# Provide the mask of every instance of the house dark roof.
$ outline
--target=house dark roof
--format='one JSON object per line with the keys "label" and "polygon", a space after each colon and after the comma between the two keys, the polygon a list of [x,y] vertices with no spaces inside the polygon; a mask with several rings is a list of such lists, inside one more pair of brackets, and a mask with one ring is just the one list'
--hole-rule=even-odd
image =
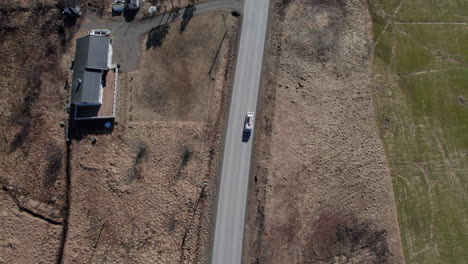
{"label": "house dark roof", "polygon": [[78,103],[82,102],[95,103],[99,102],[99,91],[101,80],[101,70],[107,70],[108,68],[109,36],[100,36],[88,35],[77,40],[74,64],[73,67],[73,79],[71,95],[71,103]]}

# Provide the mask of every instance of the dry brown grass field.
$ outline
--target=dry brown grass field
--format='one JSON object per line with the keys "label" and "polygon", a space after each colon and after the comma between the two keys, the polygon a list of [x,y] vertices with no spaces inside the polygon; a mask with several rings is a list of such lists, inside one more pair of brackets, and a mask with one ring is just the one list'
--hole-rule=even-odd
{"label": "dry brown grass field", "polygon": [[370,31],[371,22],[366,1],[316,1],[272,1],[272,13],[260,102],[256,128],[254,159],[251,174],[247,233],[244,263],[403,263],[401,245],[391,179],[382,144],[379,137],[370,82],[371,78],[372,41]]}

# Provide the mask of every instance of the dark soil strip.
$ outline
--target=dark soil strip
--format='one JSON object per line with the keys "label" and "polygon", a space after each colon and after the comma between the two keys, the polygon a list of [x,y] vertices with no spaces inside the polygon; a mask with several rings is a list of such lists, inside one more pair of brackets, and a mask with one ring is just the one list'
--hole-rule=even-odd
{"label": "dark soil strip", "polygon": [[25,212],[34,217],[42,220],[54,225],[62,225],[62,222],[54,220],[50,218],[39,213],[33,211],[21,205],[21,203],[15,194],[10,191],[7,187],[3,187],[3,190],[9,195],[10,195],[17,206],[19,211],[21,212]]}
{"label": "dark soil strip", "polygon": [[184,148],[181,161],[176,170],[175,176],[174,177],[174,181],[176,181],[180,178],[182,169],[184,169],[190,160],[192,156],[192,151],[186,146],[184,146]]}
{"label": "dark soil strip", "polygon": [[65,183],[66,193],[64,210],[65,210],[63,225],[62,235],[61,237],[59,251],[58,253],[57,264],[61,264],[64,263],[64,251],[68,233],[69,217],[70,213],[71,179],[71,168],[70,164],[71,156],[71,142],[67,142],[66,149],[66,174]]}
{"label": "dark soil strip", "polygon": [[208,74],[210,77],[211,75],[211,74],[214,64],[215,66],[215,62],[216,62],[220,51],[223,43],[227,35],[228,31],[226,30],[223,36],[218,48],[215,56],[209,71]]}
{"label": "dark soil strip", "polygon": [[96,240],[89,262],[91,264],[97,247],[99,243],[103,230],[105,226],[105,221],[101,226],[101,228]]}
{"label": "dark soil strip", "polygon": [[53,220],[44,216],[44,215],[34,212],[33,211],[26,208],[22,207],[19,206],[20,211],[26,212],[27,213],[34,217],[38,218],[47,222],[54,225],[62,225],[62,223],[58,221]]}
{"label": "dark soil strip", "polygon": [[189,224],[186,228],[181,244],[180,251],[181,249],[181,255],[180,262],[184,261],[183,260],[184,254],[184,248],[187,237],[188,234],[190,230],[198,208],[201,200],[204,196],[205,188],[205,186],[203,186],[201,191],[198,197],[192,214],[190,220]]}
{"label": "dark soil strip", "polygon": [[276,90],[278,86],[277,74],[279,70],[279,62],[282,52],[282,40],[283,30],[282,23],[284,23],[286,12],[291,0],[272,1],[270,13],[274,14],[269,19],[269,23],[267,43],[265,50],[264,69],[259,94],[256,129],[261,132],[255,133],[253,152],[253,158],[251,168],[251,175],[254,175],[253,180],[249,182],[249,192],[246,225],[250,232],[246,232],[244,251],[245,252],[244,262],[258,264],[263,262],[263,237],[265,230],[265,200],[267,196],[268,182],[268,173],[267,162],[264,158],[270,156],[272,129],[276,99]]}
{"label": "dark soil strip", "polygon": [[134,161],[134,164],[131,169],[129,174],[128,183],[132,183],[134,180],[138,180],[141,179],[141,164],[143,160],[147,157],[148,151],[148,147],[143,144],[138,147],[137,154]]}

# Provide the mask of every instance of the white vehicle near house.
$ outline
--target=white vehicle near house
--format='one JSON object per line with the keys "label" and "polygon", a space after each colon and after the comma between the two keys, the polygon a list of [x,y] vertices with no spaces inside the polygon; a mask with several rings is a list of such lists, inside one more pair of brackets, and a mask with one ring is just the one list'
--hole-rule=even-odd
{"label": "white vehicle near house", "polygon": [[252,112],[247,112],[246,115],[244,123],[244,131],[247,132],[251,132],[253,130],[254,118],[254,113]]}
{"label": "white vehicle near house", "polygon": [[106,29],[93,29],[89,31],[89,35],[98,36],[108,36],[111,32],[110,30]]}

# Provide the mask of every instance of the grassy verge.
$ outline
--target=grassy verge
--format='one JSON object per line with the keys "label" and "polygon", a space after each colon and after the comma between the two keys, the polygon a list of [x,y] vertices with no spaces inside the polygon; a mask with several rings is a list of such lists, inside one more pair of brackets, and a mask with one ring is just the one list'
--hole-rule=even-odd
{"label": "grassy verge", "polygon": [[368,1],[372,15],[375,51],[374,66],[374,82],[379,122],[388,160],[391,167],[406,263],[465,263],[466,259],[468,204],[466,197],[468,168],[468,102],[464,101],[468,98],[468,18],[462,15],[468,13],[468,2],[453,0],[439,1],[395,0]]}

